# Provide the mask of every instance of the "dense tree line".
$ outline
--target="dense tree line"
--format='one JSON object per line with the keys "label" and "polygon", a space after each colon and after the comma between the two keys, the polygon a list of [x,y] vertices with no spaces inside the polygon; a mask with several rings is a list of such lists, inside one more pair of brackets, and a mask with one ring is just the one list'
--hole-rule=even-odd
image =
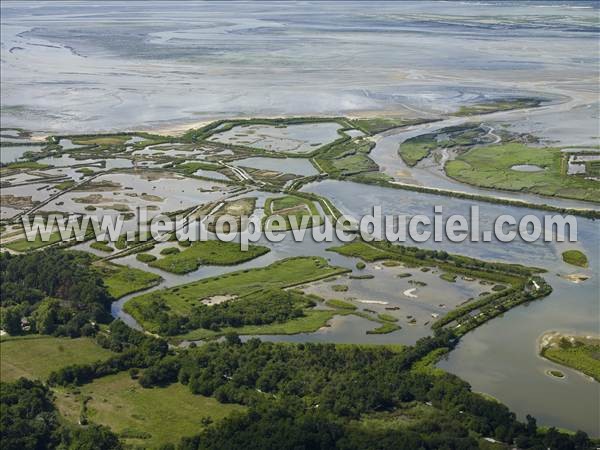
{"label": "dense tree line", "polygon": [[104,361],[100,361],[89,364],[78,364],[66,366],[50,374],[47,381],[51,385],[80,385],[88,383],[98,378],[133,368],[144,368],[158,364],[168,354],[168,345],[165,341],[132,329],[122,322],[118,320],[111,323],[107,332],[98,334],[97,341],[100,345],[111,350],[120,353]]}
{"label": "dense tree line", "polygon": [[[183,439],[179,447],[184,449],[259,448],[341,448],[345,449],[374,448],[449,448],[456,449],[477,448],[476,435],[488,436],[507,443],[519,443],[519,448],[547,448],[568,449],[587,448],[589,442],[584,432],[572,437],[552,429],[550,433],[539,433],[532,417],[527,424],[520,423],[506,406],[471,392],[469,385],[454,375],[433,371],[413,370],[413,364],[437,348],[453,348],[457,340],[451,332],[444,330],[434,336],[421,339],[416,345],[399,352],[384,348],[319,344],[283,345],[252,339],[243,344],[236,335],[229,335],[224,342],[214,342],[164,359],[145,371],[150,376],[140,381],[144,386],[163,385],[178,381],[189,386],[192,393],[215,396],[219,401],[242,403],[250,406],[250,413],[232,417],[207,429],[193,439]],[[435,419],[426,416],[412,425],[376,431],[362,426],[360,420],[366,413],[378,411],[393,412],[402,405],[427,403],[441,412]]]}
{"label": "dense tree line", "polygon": [[217,331],[224,327],[241,327],[247,325],[262,325],[274,323],[282,323],[304,315],[303,309],[316,305],[309,298],[298,293],[279,289],[268,289],[252,293],[238,299],[234,299],[217,304],[209,305],[202,304],[194,307],[189,316],[181,316],[169,315],[166,311],[161,313],[158,318],[159,326],[159,333],[167,335],[177,335],[190,330],[202,328]]}
{"label": "dense tree line", "polygon": [[7,450],[31,450],[59,448],[64,449],[80,449],[113,450],[120,449],[121,445],[117,436],[104,426],[92,425],[85,427],[65,424],[60,418],[54,406],[51,391],[39,381],[32,381],[22,378],[12,383],[0,383],[0,438],[1,448]]}
{"label": "dense tree line", "polygon": [[[443,449],[479,449],[478,440],[456,416],[447,415],[425,418],[416,423],[400,427],[374,428],[357,421],[345,421],[334,415],[314,409],[308,410],[299,402],[286,398],[266,407],[262,405],[252,408],[248,414],[232,416],[206,429],[195,437],[182,439],[179,445],[165,447],[182,450],[215,450],[244,448],[249,450],[275,448],[279,450],[312,449],[363,450],[414,449],[424,450]],[[571,437],[552,428],[547,433],[539,433],[534,421],[530,417],[527,425],[520,424],[520,433],[513,443],[520,449],[528,448],[562,450],[590,449],[590,442],[585,433],[580,432]]]}
{"label": "dense tree line", "polygon": [[[181,449],[273,448],[364,449],[403,448],[408,449],[460,449],[477,448],[476,436],[486,436],[524,448],[581,449],[590,447],[586,433],[570,436],[552,429],[544,434],[538,430],[534,419],[529,416],[526,424],[519,422],[506,406],[471,392],[469,385],[457,377],[440,371],[416,369],[415,364],[436,350],[453,348],[458,339],[449,330],[438,330],[434,336],[421,339],[413,346],[397,351],[384,347],[338,346],[331,344],[280,344],[251,339],[243,344],[236,334],[228,334],[224,340],[177,352],[169,351],[164,341],[131,329],[119,321],[114,321],[108,332],[97,335],[98,343],[121,353],[109,362],[69,367],[50,375],[50,383],[77,384],[88,382],[96,377],[136,367],[131,373],[143,387],[165,386],[177,382],[187,385],[192,393],[215,397],[218,401],[247,404],[250,410],[207,427],[195,437],[183,439],[177,446]],[[424,416],[403,426],[371,429],[360,421],[366,414],[377,412],[392,413],[403,405],[427,404],[437,414]]]}
{"label": "dense tree line", "polygon": [[275,401],[269,408],[262,405],[252,408],[249,414],[232,416],[207,429],[199,435],[192,438],[183,439],[178,448],[184,450],[207,450],[243,448],[252,449],[276,448],[280,450],[295,449],[334,449],[349,450],[428,449],[440,448],[457,449],[468,449],[477,448],[477,441],[468,434],[468,429],[449,420],[438,421],[426,420],[418,426],[411,426],[404,428],[370,429],[355,421],[347,421],[319,409],[306,410],[300,402],[287,398]]}
{"label": "dense tree line", "polygon": [[112,300],[99,274],[90,267],[92,257],[86,254],[56,250],[47,251],[15,256],[5,253],[0,254],[0,305],[2,309],[2,328],[12,335],[33,332],[73,337],[95,334],[96,328],[93,323],[111,321],[110,304]]}

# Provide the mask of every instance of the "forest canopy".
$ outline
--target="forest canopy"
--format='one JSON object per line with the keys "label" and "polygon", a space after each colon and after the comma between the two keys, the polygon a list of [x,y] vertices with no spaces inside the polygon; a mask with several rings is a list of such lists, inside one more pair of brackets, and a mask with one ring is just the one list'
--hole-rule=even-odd
{"label": "forest canopy", "polygon": [[82,253],[57,250],[46,251],[14,256],[7,253],[0,254],[0,303],[2,314],[2,328],[12,335],[27,333],[51,334],[75,337],[95,334],[95,323],[111,321],[110,306],[112,300],[99,274],[91,268],[92,256]]}

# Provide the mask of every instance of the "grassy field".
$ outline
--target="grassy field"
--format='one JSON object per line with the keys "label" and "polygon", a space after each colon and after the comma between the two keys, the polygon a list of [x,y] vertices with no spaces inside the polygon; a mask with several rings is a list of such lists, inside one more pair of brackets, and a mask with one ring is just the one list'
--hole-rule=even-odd
{"label": "grassy field", "polygon": [[54,231],[56,232],[51,233],[48,241],[44,242],[39,234],[36,234],[35,239],[31,242],[23,238],[10,242],[6,243],[4,246],[9,249],[15,251],[20,252],[24,252],[44,247],[60,241],[61,237],[59,231]]}
{"label": "grassy field", "polygon": [[271,197],[266,200],[264,208],[265,214],[265,221],[272,215],[276,214],[285,218],[285,224],[278,227],[270,223],[270,229],[276,231],[293,229],[289,219],[294,216],[299,227],[304,216],[309,216],[306,227],[311,227],[319,224],[314,224],[311,218],[317,216],[321,217],[313,201],[297,196],[289,195],[281,197]]}
{"label": "grassy field", "polygon": [[86,338],[71,339],[37,335],[3,338],[0,342],[0,380],[5,381],[12,381],[20,377],[45,380],[51,372],[68,365],[75,364],[87,364],[99,360],[108,359],[113,353],[97,345],[92,339]]}
{"label": "grassy field", "polygon": [[[447,175],[461,182],[478,186],[505,190],[529,192],[544,195],[591,201],[598,201],[598,191],[597,182],[574,175],[565,175],[565,161],[559,148],[534,148],[518,143],[505,144],[482,147],[476,147],[446,163],[445,168]],[[513,165],[539,165],[543,170],[536,172],[521,172],[510,169]]]}
{"label": "grassy field", "polygon": [[101,273],[104,283],[110,293],[116,300],[128,294],[149,288],[156,285],[161,281],[161,276],[126,266],[119,265],[111,263],[101,262],[93,266]]}
{"label": "grassy field", "polygon": [[378,166],[368,155],[376,143],[364,138],[355,138],[331,146],[320,152],[315,156],[315,160],[318,166],[332,177],[343,177],[369,171],[378,171]]}
{"label": "grassy field", "polygon": [[569,264],[581,267],[588,267],[588,260],[585,254],[578,250],[569,250],[562,253],[562,257],[563,261]]}
{"label": "grassy field", "polygon": [[218,295],[239,295],[266,289],[288,287],[346,272],[349,269],[329,266],[324,258],[316,257],[297,257],[278,261],[266,267],[239,271],[196,281],[191,283],[138,296],[126,303],[125,310],[140,322],[147,331],[156,331],[157,325],[154,319],[158,311],[165,311],[181,315],[189,314],[193,307],[200,304],[203,299]]}
{"label": "grassy field", "polygon": [[344,175],[354,173],[375,170],[379,169],[375,162],[364,153],[359,153],[347,156],[343,158],[332,160],[332,164],[338,172]]}
{"label": "grassy field", "polygon": [[178,253],[174,253],[149,263],[150,267],[156,267],[171,273],[182,274],[197,270],[200,265],[233,265],[248,261],[269,252],[267,247],[255,245],[249,245],[247,251],[242,251],[239,243],[231,242],[232,243],[216,240],[193,242],[190,247],[185,248]]}
{"label": "grassy field", "polygon": [[583,373],[591,377],[600,382],[600,339],[589,339],[582,337],[567,337],[559,339],[552,345],[542,349],[540,353],[544,357],[554,362],[570,367]]}
{"label": "grassy field", "polygon": [[200,329],[194,330],[174,338],[174,342],[179,342],[183,340],[197,340],[217,337],[228,333],[233,332],[239,335],[290,335],[302,333],[311,333],[316,331],[325,326],[334,316],[348,314],[349,310],[324,310],[308,309],[304,311],[304,316],[293,319],[283,323],[275,323],[263,325],[249,325],[233,328],[224,327],[218,332],[205,329]]}
{"label": "grassy field", "polygon": [[237,411],[244,411],[244,407],[233,404],[222,404],[213,398],[192,394],[187,386],[178,383],[162,388],[144,389],[125,372],[100,378],[91,383],[78,388],[79,393],[66,390],[57,391],[57,406],[62,415],[68,420],[77,423],[82,413],[82,404],[86,398],[86,416],[89,421],[108,426],[122,438],[126,444],[143,446],[143,448],[155,448],[168,443],[177,443],[182,437],[195,435],[203,428],[202,419],[210,417],[213,421],[217,421]]}
{"label": "grassy field", "polygon": [[432,135],[428,134],[427,135],[419,136],[409,139],[399,145],[398,154],[407,165],[411,167],[415,166],[420,161],[428,156],[432,150],[438,147],[438,143]]}
{"label": "grassy field", "polygon": [[278,197],[267,199],[268,202],[270,199],[270,206],[269,210],[273,213],[304,205],[307,203],[307,200],[296,196],[288,195],[289,196]]}
{"label": "grassy field", "polygon": [[234,332],[241,335],[289,335],[301,333],[312,333],[327,325],[327,322],[337,315],[347,315],[351,314],[379,324],[379,326],[371,330],[367,331],[367,334],[384,334],[392,332],[402,328],[390,322],[396,322],[398,319],[388,314],[384,314],[376,316],[360,311],[356,311],[356,307],[350,303],[341,300],[334,299],[324,302],[327,306],[335,309],[327,310],[308,309],[304,311],[304,316],[282,323],[276,323],[265,325],[250,325],[237,328],[223,328],[219,333],[215,333],[209,330],[195,330],[185,335],[177,338],[190,339],[202,339],[225,334],[229,332]]}

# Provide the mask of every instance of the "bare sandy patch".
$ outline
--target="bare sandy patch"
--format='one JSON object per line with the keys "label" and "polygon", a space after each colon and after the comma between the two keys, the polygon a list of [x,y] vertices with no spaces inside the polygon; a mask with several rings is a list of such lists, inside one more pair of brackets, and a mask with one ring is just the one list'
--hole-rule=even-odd
{"label": "bare sandy patch", "polygon": [[238,295],[216,295],[214,296],[208,297],[201,300],[201,303],[205,305],[210,306],[219,304],[236,299]]}

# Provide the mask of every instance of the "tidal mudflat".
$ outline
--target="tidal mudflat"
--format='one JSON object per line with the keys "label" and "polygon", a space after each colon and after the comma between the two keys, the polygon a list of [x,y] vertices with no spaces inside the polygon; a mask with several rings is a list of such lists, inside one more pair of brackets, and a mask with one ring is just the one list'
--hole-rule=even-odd
{"label": "tidal mudflat", "polygon": [[149,219],[156,214],[184,210],[199,203],[208,203],[221,197],[227,188],[217,181],[210,181],[187,178],[177,174],[166,172],[155,172],[147,174],[135,174],[117,173],[99,176],[90,184],[66,193],[59,198],[47,204],[41,211],[57,211],[81,213],[90,213],[90,205],[100,213],[106,213],[111,210],[119,212],[129,212],[136,215],[137,208],[142,206],[149,207],[148,215]]}
{"label": "tidal mudflat", "polygon": [[215,134],[208,140],[227,144],[247,146],[270,151],[292,153],[309,153],[318,147],[330,143],[340,136],[336,133],[341,127],[338,123],[332,122],[330,123],[296,124],[279,126],[257,125],[235,126],[230,130]]}

